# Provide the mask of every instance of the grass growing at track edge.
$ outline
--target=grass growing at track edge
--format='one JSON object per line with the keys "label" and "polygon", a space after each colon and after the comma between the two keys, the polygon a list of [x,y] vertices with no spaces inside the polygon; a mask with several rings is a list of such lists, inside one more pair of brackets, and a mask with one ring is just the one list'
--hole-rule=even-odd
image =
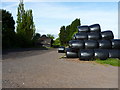
{"label": "grass growing at track edge", "polygon": [[98,59],[94,60],[98,63],[103,64],[108,64],[114,66],[120,66],[120,60],[118,59],[108,58],[107,60],[102,60]]}

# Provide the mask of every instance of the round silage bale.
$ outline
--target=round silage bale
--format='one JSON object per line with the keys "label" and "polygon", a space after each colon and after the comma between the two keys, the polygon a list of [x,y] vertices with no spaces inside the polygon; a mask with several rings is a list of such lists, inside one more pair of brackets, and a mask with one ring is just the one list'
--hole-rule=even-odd
{"label": "round silage bale", "polygon": [[109,56],[109,54],[108,49],[94,49],[95,55],[94,53],[94,58],[101,59],[102,60],[106,60]]}
{"label": "round silage bale", "polygon": [[99,24],[94,24],[89,26],[90,30],[90,32],[101,32],[101,28]]}
{"label": "round silage bale", "polygon": [[87,40],[88,38],[88,36],[86,32],[79,32],[81,33],[76,33],[74,36],[76,40]]}
{"label": "round silage bale", "polygon": [[102,31],[101,33],[102,39],[108,39],[106,40],[110,39],[113,39],[114,37],[113,32],[110,30],[106,30],[108,31]]}
{"label": "round silage bale", "polygon": [[89,32],[88,34],[87,32],[88,38],[88,40],[100,40],[102,38],[100,33],[98,32]]}
{"label": "round silage bale", "polygon": [[94,57],[94,50],[92,49],[80,49],[78,53],[78,56],[80,60],[92,60]]}
{"label": "round silage bale", "polygon": [[89,26],[85,25],[81,26],[76,27],[78,28],[78,32],[89,32],[90,30]]}
{"label": "round silage bale", "polygon": [[112,48],[112,44],[111,40],[98,40],[99,45],[99,49],[111,49]]}
{"label": "round silage bale", "polygon": [[110,49],[109,52],[109,58],[116,58],[120,59],[120,50],[114,49]]}
{"label": "round silage bale", "polygon": [[84,49],[85,44],[83,40],[72,40],[70,41],[69,42],[69,47],[73,49]]}
{"label": "round silage bale", "polygon": [[70,48],[67,48],[66,51],[66,57],[69,58],[78,58],[78,53],[74,51]]}
{"label": "round silage bale", "polygon": [[84,40],[85,44],[85,49],[97,49],[99,46],[98,42],[95,40]]}
{"label": "round silage bale", "polygon": [[115,49],[120,49],[120,39],[113,39],[111,40],[112,44],[112,48]]}

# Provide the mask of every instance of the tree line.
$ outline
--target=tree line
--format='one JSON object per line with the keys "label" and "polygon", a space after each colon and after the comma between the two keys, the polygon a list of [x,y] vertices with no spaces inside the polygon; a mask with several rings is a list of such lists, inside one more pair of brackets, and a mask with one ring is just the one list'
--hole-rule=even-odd
{"label": "tree line", "polygon": [[77,26],[80,26],[81,25],[80,21],[81,20],[77,18],[77,19],[74,20],[70,25],[66,26],[61,26],[59,36],[60,45],[64,45],[64,46],[68,45],[69,40],[71,40],[73,36],[77,31],[77,29],[78,31]]}
{"label": "tree line", "polygon": [[5,10],[1,9],[0,12],[2,15],[2,45],[3,49],[6,48],[24,47],[32,47],[34,45],[35,37],[35,26],[33,21],[33,17],[32,10],[27,10],[27,12],[24,8],[23,0],[22,2],[21,0],[18,7],[17,17],[17,21],[16,22],[17,24],[16,28],[16,32],[15,29],[15,22],[11,13]]}
{"label": "tree line", "polygon": [[24,8],[24,6],[23,1],[20,1],[20,3],[18,7],[17,22],[16,20],[17,24],[16,30],[17,34],[19,41],[18,39],[20,46],[25,47],[31,46],[32,44],[33,36],[35,36],[35,26],[33,21],[33,17],[32,10],[31,9],[26,11]]}
{"label": "tree line", "polygon": [[[17,11],[17,21],[15,22],[11,13],[8,11],[1,9],[0,10],[0,14],[2,15],[1,19],[2,18],[1,22],[2,20],[2,47],[3,49],[10,48],[22,48],[31,47],[35,47],[35,42],[42,36],[38,33],[35,33],[35,26],[34,24],[32,11],[31,9],[29,10],[25,10],[24,7],[23,1],[20,1]],[[54,38],[53,35],[47,34],[47,36],[53,39]],[[15,23],[17,23],[16,30],[15,32]]]}
{"label": "tree line", "polygon": [[[17,11],[17,21],[15,22],[11,13],[5,10],[1,9],[0,8],[0,13],[2,16],[2,46],[3,50],[5,48],[22,48],[31,47],[35,47],[35,42],[42,36],[38,33],[35,33],[35,26],[34,24],[32,11],[31,9],[29,10],[25,10],[24,7],[23,1],[20,1]],[[70,25],[66,26],[61,26],[59,36],[56,40],[55,39],[53,45],[64,45],[64,46],[68,45],[69,40],[71,40],[75,32],[76,34],[77,30],[77,26],[81,26],[80,19],[75,19]],[[52,39],[54,39],[54,35],[48,34],[46,36]],[[15,23],[17,23],[16,30],[15,32]]]}

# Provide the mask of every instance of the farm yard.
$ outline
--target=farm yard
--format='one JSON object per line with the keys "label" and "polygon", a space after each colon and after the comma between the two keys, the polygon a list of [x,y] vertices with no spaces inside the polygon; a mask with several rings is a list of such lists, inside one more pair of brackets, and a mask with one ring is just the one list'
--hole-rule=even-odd
{"label": "farm yard", "polygon": [[[81,61],[77,59],[70,58],[68,59],[63,56],[66,56],[62,53],[57,53],[57,49],[50,49],[46,50],[30,50],[25,51],[17,52],[16,51],[3,54],[3,88],[118,88],[118,67],[109,65],[105,65],[99,64],[93,61]],[[17,56],[18,54],[18,58]]]}
{"label": "farm yard", "polygon": [[19,3],[13,2],[9,2],[4,0],[2,9],[0,9],[1,18],[0,23],[2,26],[1,28],[2,32],[0,36],[1,37],[2,61],[1,59],[2,65],[2,89],[11,88],[62,88],[96,88],[107,88],[113,90],[115,87],[115,90],[119,88],[119,79],[118,74],[120,63],[120,39],[118,29],[118,22],[117,18],[119,9],[118,8],[118,2],[57,2],[27,2],[23,0],[19,0]]}

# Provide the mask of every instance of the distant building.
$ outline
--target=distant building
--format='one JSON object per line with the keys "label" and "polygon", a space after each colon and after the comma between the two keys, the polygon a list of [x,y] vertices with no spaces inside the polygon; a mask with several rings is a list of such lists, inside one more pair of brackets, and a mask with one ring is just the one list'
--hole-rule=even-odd
{"label": "distant building", "polygon": [[53,40],[45,35],[43,35],[38,39],[37,44],[38,45],[39,45],[47,47],[51,47],[52,46],[52,42]]}

